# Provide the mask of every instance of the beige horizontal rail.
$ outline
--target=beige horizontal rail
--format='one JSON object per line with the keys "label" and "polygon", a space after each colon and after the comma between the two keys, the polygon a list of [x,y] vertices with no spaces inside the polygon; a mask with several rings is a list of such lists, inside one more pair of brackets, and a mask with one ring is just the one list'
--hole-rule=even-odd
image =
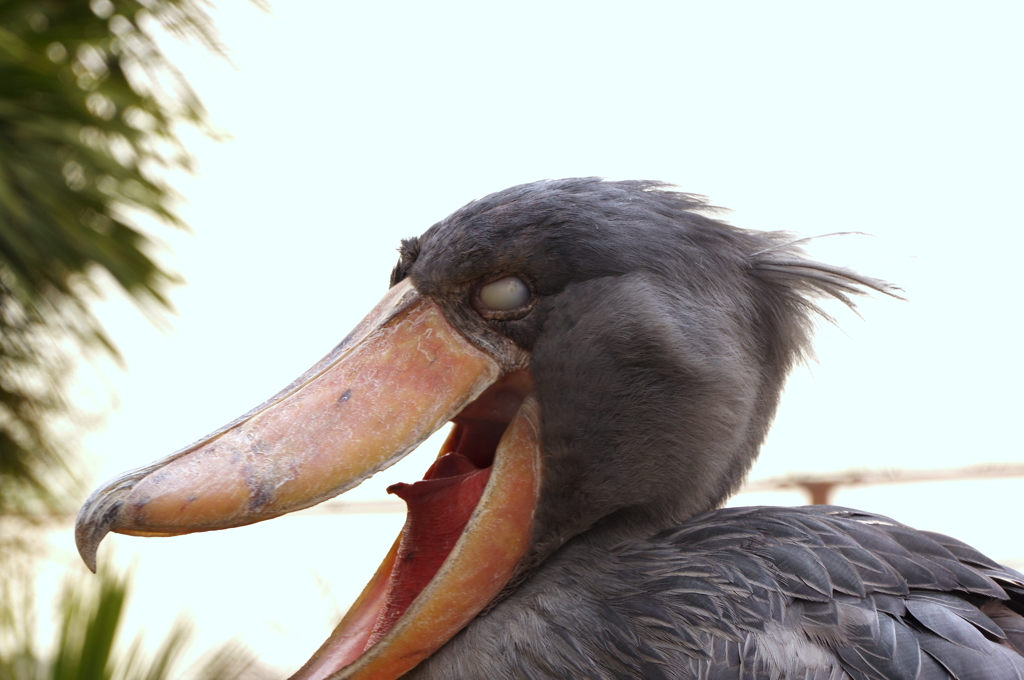
{"label": "beige horizontal rail", "polygon": [[[1019,478],[1024,476],[1024,463],[991,463],[964,467],[924,470],[890,469],[868,469],[816,474],[799,473],[750,481],[741,489],[740,493],[798,489],[804,491],[812,504],[828,504],[835,490],[840,487],[919,483],[924,482]],[[340,498],[325,502],[300,512],[304,514],[388,514],[405,512],[405,503],[399,499],[359,500],[347,500]],[[20,518],[29,521],[66,521],[74,517],[75,513],[25,516]]]}
{"label": "beige horizontal rail", "polygon": [[1024,477],[1024,463],[989,463],[964,467],[925,470],[879,469],[851,470],[837,473],[805,474],[798,473],[748,482],[740,492],[754,492],[799,489],[807,493],[812,504],[828,504],[835,489],[842,486],[865,486],[944,481],[954,481]]}
{"label": "beige horizontal rail", "polygon": [[[976,479],[996,479],[1024,477],[1024,463],[992,463],[964,467],[924,470],[888,469],[869,469],[817,474],[798,473],[748,482],[739,493],[798,489],[804,491],[812,504],[828,504],[835,489],[842,486],[863,486],[943,481],[956,481]],[[326,502],[305,511],[309,513],[348,514],[400,513],[405,511],[405,504],[397,499],[386,499],[370,501],[346,501],[342,499]]]}

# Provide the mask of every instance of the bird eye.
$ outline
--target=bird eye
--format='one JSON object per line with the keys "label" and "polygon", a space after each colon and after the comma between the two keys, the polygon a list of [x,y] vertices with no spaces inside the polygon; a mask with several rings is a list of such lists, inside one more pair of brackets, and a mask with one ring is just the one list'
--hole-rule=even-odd
{"label": "bird eye", "polygon": [[509,311],[522,307],[529,302],[531,295],[529,287],[520,279],[514,276],[507,276],[486,284],[479,289],[478,298],[481,305],[489,311]]}

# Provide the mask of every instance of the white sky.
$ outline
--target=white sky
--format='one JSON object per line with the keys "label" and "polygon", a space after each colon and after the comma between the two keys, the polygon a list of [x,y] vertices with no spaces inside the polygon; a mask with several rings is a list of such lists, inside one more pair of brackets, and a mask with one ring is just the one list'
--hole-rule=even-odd
{"label": "white sky", "polygon": [[[1023,240],[1019,199],[1023,185],[1022,5],[1009,2],[864,2],[853,5],[813,2],[600,2],[432,3],[276,2],[269,15],[236,0],[213,12],[234,66],[173,43],[167,47],[230,140],[220,144],[186,133],[201,168],[196,177],[174,177],[194,234],[168,234],[163,261],[189,281],[171,295],[178,311],[171,332],[159,333],[116,296],[98,310],[127,359],[128,373],[108,376],[121,406],[87,442],[99,481],[179,449],[271,395],[333,347],[385,291],[399,238],[417,234],[468,201],[514,184],[545,178],[586,175],[666,180],[734,211],[727,218],[737,226],[810,235],[859,230],[875,236],[827,238],[812,249],[818,258],[890,280],[906,288],[909,301],[869,300],[860,307],[864,319],[835,307],[842,330],[823,328],[818,346],[820,363],[796,373],[754,476],[872,466],[927,468],[1024,459],[1019,435],[1022,377],[1018,282]],[[239,530],[170,540],[110,539],[99,559],[138,566],[132,624],[158,634],[182,606],[195,615],[202,647],[236,635],[281,669],[295,668],[317,647],[384,553],[402,518],[317,516],[283,519]],[[1011,481],[879,488],[842,492],[836,500],[971,540],[999,559],[1024,564],[1017,523],[1024,483]],[[370,481],[359,497],[380,497],[387,482]],[[427,467],[419,461],[397,477],[407,480]],[[738,502],[802,502],[785,495]],[[73,560],[66,535],[58,553]]]}

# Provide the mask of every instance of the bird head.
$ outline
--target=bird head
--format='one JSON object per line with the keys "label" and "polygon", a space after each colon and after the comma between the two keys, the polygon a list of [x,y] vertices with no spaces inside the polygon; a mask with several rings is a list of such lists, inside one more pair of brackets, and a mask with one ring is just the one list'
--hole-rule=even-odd
{"label": "bird head", "polygon": [[314,367],[270,400],[198,442],[158,462],[114,479],[90,496],[79,516],[75,535],[84,561],[94,568],[98,546],[106,532],[167,536],[246,525],[304,508],[346,491],[402,457],[449,421],[455,424],[436,461],[419,481],[390,488],[410,506],[406,524],[395,545],[338,628],[294,678],[396,678],[422,661],[529,575],[546,557],[573,538],[609,542],[653,532],[720,505],[740,484],[771,424],[785,375],[807,349],[815,296],[847,297],[866,289],[893,292],[881,282],[807,259],[785,234],[744,231],[715,220],[703,200],[655,182],[612,182],[586,178],[538,182],[512,188],[471,203],[402,245],[388,293],[351,334]]}

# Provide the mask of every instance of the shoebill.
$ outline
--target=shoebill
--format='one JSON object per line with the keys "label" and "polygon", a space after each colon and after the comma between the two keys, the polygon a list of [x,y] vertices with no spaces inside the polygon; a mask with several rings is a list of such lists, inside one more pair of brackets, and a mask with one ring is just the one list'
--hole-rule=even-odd
{"label": "shoebill", "polygon": [[834,507],[720,509],[743,480],[771,424],[786,374],[807,351],[816,298],[842,299],[870,291],[894,294],[886,283],[808,259],[786,234],[744,231],[712,218],[702,200],[657,182],[586,179],[532,182],[473,201],[415,238],[404,240],[385,297],[339,346],[279,394],[196,444],[110,482],[90,496],[77,521],[77,545],[90,568],[106,532],[164,537],[241,526],[305,508],[344,492],[396,461],[449,421],[452,432],[422,479],[388,489],[409,505],[405,526],[369,584],[327,641],[294,676],[293,680],[427,678],[746,679],[855,680],[1024,679],[1024,578],[951,537],[915,530],[885,517]]}

